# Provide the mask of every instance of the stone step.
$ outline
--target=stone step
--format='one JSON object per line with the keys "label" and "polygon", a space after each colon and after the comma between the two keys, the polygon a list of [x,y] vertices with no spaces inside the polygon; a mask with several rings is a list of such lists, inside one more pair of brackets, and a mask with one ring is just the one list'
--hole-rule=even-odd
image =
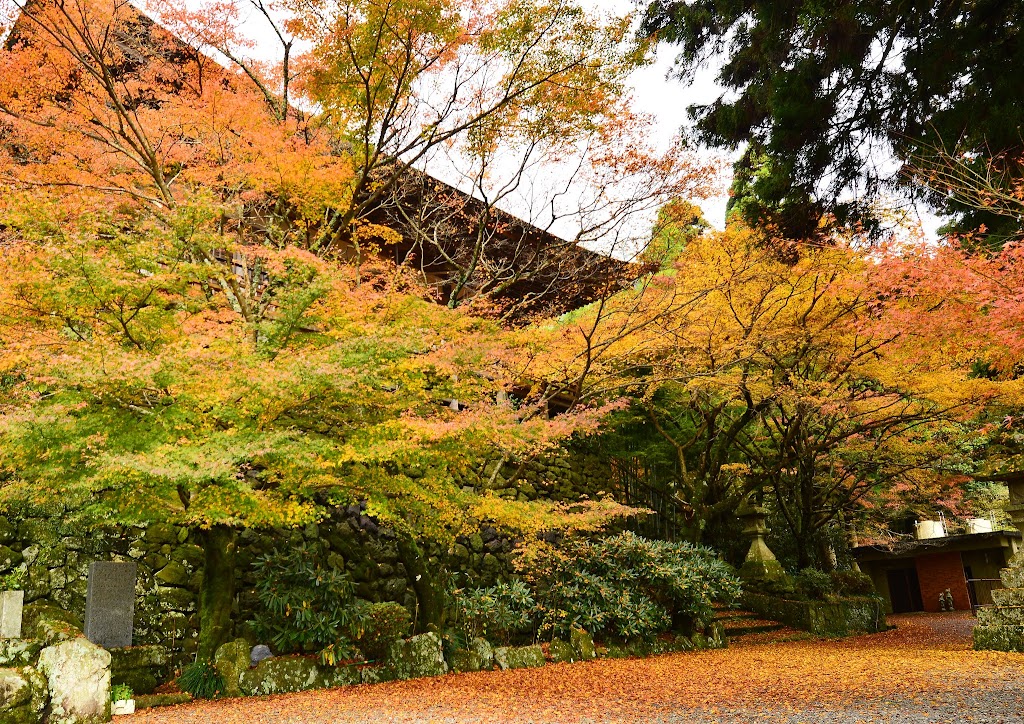
{"label": "stone step", "polygon": [[728,627],[725,630],[726,636],[731,639],[754,634],[758,634],[784,630],[786,626],[782,624],[767,624],[763,625],[739,626],[734,628]]}
{"label": "stone step", "polygon": [[993,589],[991,593],[994,604],[998,606],[1007,606],[1024,605],[1024,588],[1004,588],[1000,589]]}
{"label": "stone step", "polygon": [[1000,577],[1005,588],[1014,589],[1024,588],[1024,565],[1018,564],[1014,560],[1009,567],[1001,570]]}
{"label": "stone step", "polygon": [[760,614],[739,609],[727,609],[721,608],[716,610],[716,619],[721,620],[737,618],[755,618],[760,616]]}
{"label": "stone step", "polygon": [[987,650],[1024,652],[1024,626],[976,625],[973,631],[974,648],[978,650]]}
{"label": "stone step", "polygon": [[743,610],[725,609],[719,609],[716,616],[716,622],[722,625],[726,636],[731,639],[758,634],[765,634],[784,630],[786,626],[776,621],[766,619],[759,614]]}
{"label": "stone step", "polygon": [[977,610],[978,625],[1013,626],[1020,626],[1024,625],[1024,606],[984,606]]}

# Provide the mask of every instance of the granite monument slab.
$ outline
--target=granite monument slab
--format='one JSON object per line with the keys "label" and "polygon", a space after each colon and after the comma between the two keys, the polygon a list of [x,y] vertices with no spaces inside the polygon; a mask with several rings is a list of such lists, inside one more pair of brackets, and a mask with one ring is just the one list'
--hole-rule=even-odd
{"label": "granite monument slab", "polygon": [[137,565],[133,562],[122,563],[114,562],[92,562],[89,567],[84,632],[89,641],[105,648],[131,647],[132,642]]}

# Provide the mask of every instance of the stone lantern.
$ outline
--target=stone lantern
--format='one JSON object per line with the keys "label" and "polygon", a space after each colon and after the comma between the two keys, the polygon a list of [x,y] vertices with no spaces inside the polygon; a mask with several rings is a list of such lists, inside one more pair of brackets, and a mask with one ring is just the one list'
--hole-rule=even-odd
{"label": "stone lantern", "polygon": [[739,571],[740,578],[748,581],[771,582],[784,582],[787,577],[783,568],[766,544],[764,537],[767,532],[766,520],[766,512],[763,507],[744,501],[736,511],[737,517],[744,522],[744,534],[751,542],[745,559]]}

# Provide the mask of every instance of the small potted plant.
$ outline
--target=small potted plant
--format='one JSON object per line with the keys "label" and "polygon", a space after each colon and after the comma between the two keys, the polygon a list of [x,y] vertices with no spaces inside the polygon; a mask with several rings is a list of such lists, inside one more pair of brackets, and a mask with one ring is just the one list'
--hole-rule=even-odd
{"label": "small potted plant", "polygon": [[111,698],[112,702],[111,711],[112,715],[127,715],[135,713],[135,702],[132,688],[124,684],[119,684],[111,687]]}

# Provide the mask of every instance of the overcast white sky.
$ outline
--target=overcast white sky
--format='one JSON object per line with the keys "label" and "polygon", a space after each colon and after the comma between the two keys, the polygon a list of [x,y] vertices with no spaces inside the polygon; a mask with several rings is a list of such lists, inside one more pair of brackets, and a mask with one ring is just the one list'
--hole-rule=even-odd
{"label": "overcast white sky", "polygon": [[[656,62],[636,72],[633,78],[634,100],[638,110],[652,115],[656,120],[656,144],[666,146],[671,143],[688,121],[686,110],[690,104],[712,102],[722,91],[715,81],[717,69],[712,65],[697,74],[692,84],[686,85],[678,79],[668,77],[677,51],[668,45],[658,48]],[[598,13],[621,15],[634,11],[636,7],[634,0],[577,0],[584,6]],[[708,221],[720,228],[724,223],[727,196],[720,196],[701,203]],[[255,14],[246,26],[254,39],[269,38],[269,29]],[[925,213],[920,220],[930,237],[935,238],[935,229],[942,223],[935,216]],[[727,188],[729,179],[724,181]]]}

